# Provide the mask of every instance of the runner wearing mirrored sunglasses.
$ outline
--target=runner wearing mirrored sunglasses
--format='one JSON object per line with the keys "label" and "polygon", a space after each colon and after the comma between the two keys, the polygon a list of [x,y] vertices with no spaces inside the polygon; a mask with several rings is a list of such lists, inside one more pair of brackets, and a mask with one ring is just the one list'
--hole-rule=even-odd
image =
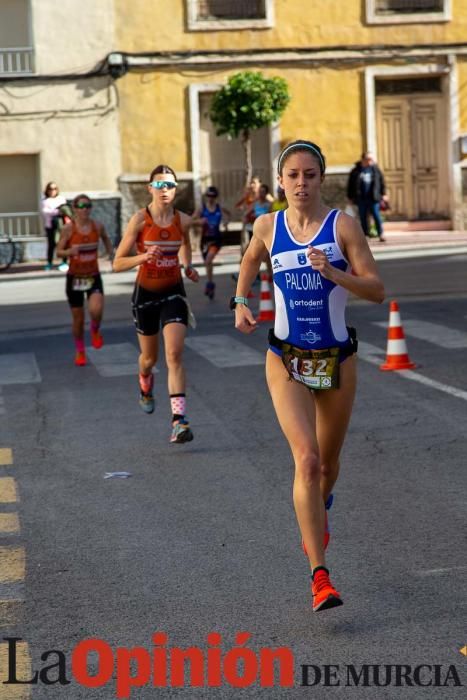
{"label": "runner wearing mirrored sunglasses", "polygon": [[183,266],[185,277],[196,283],[199,278],[198,272],[193,268],[189,229],[192,223],[191,217],[174,208],[177,184],[175,172],[167,165],[159,165],[151,172],[148,183],[148,190],[152,198],[151,204],[133,215],[115,254],[114,271],[119,272],[139,267],[132,299],[133,315],[140,347],[139,364],[139,405],[146,414],[153,413],[155,406],[153,391],[153,368],[158,360],[159,344],[159,332],[162,327],[168,373],[168,386],[172,415],[172,428],[170,443],[183,443],[193,440],[193,434],[186,416],[186,380],[182,357],[187,326],[192,315],[187,300],[181,272]]}

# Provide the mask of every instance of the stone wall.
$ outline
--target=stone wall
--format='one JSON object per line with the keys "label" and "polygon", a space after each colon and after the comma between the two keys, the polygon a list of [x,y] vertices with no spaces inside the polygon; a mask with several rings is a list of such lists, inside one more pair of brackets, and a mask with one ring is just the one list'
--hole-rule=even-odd
{"label": "stone wall", "polygon": [[324,202],[329,206],[334,208],[345,209],[347,203],[347,199],[346,195],[347,187],[348,173],[326,174],[326,176],[322,188],[322,194]]}
{"label": "stone wall", "polygon": [[106,199],[93,199],[92,219],[93,218],[103,224],[114,246],[117,245],[121,237],[121,225],[120,221],[121,217],[121,201],[119,197],[114,197]]}

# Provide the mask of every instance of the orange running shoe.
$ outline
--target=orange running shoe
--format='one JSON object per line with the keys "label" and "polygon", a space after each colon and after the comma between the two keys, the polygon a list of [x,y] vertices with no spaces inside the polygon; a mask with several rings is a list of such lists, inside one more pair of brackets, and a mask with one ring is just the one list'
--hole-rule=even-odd
{"label": "orange running shoe", "polygon": [[343,602],[339,594],[330,581],[328,570],[324,566],[320,566],[313,570],[311,587],[313,599],[312,604],[313,612],[316,612],[343,605]]}
{"label": "orange running shoe", "polygon": [[77,351],[75,355],[74,364],[77,366],[83,366],[87,365],[85,352],[81,351]]}
{"label": "orange running shoe", "polygon": [[98,331],[94,332],[91,332],[91,343],[93,348],[98,349],[102,348],[104,342],[102,334]]}

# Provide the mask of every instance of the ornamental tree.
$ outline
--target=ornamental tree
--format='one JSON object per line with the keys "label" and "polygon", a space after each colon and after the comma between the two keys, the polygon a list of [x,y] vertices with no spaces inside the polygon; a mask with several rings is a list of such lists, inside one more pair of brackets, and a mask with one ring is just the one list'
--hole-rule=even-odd
{"label": "ornamental tree", "polygon": [[245,187],[249,184],[252,176],[251,131],[271,124],[281,116],[290,100],[287,83],[283,78],[277,77],[266,78],[260,72],[244,71],[230,77],[227,84],[215,93],[211,104],[210,117],[216,128],[217,136],[226,134],[231,138],[241,138],[245,157]]}

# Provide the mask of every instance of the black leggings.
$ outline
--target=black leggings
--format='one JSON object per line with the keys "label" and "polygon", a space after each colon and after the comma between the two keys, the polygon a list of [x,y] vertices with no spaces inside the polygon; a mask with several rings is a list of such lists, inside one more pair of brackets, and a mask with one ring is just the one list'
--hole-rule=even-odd
{"label": "black leggings", "polygon": [[[47,260],[48,264],[52,265],[53,261],[56,244],[56,239],[57,227],[50,227],[45,229],[46,231],[48,245],[47,250]],[[61,261],[66,264],[66,257]]]}
{"label": "black leggings", "polygon": [[48,244],[47,251],[47,258],[48,264],[52,264],[53,260],[55,247],[56,245],[55,241],[56,231],[57,231],[56,227],[45,228],[47,237]]}

